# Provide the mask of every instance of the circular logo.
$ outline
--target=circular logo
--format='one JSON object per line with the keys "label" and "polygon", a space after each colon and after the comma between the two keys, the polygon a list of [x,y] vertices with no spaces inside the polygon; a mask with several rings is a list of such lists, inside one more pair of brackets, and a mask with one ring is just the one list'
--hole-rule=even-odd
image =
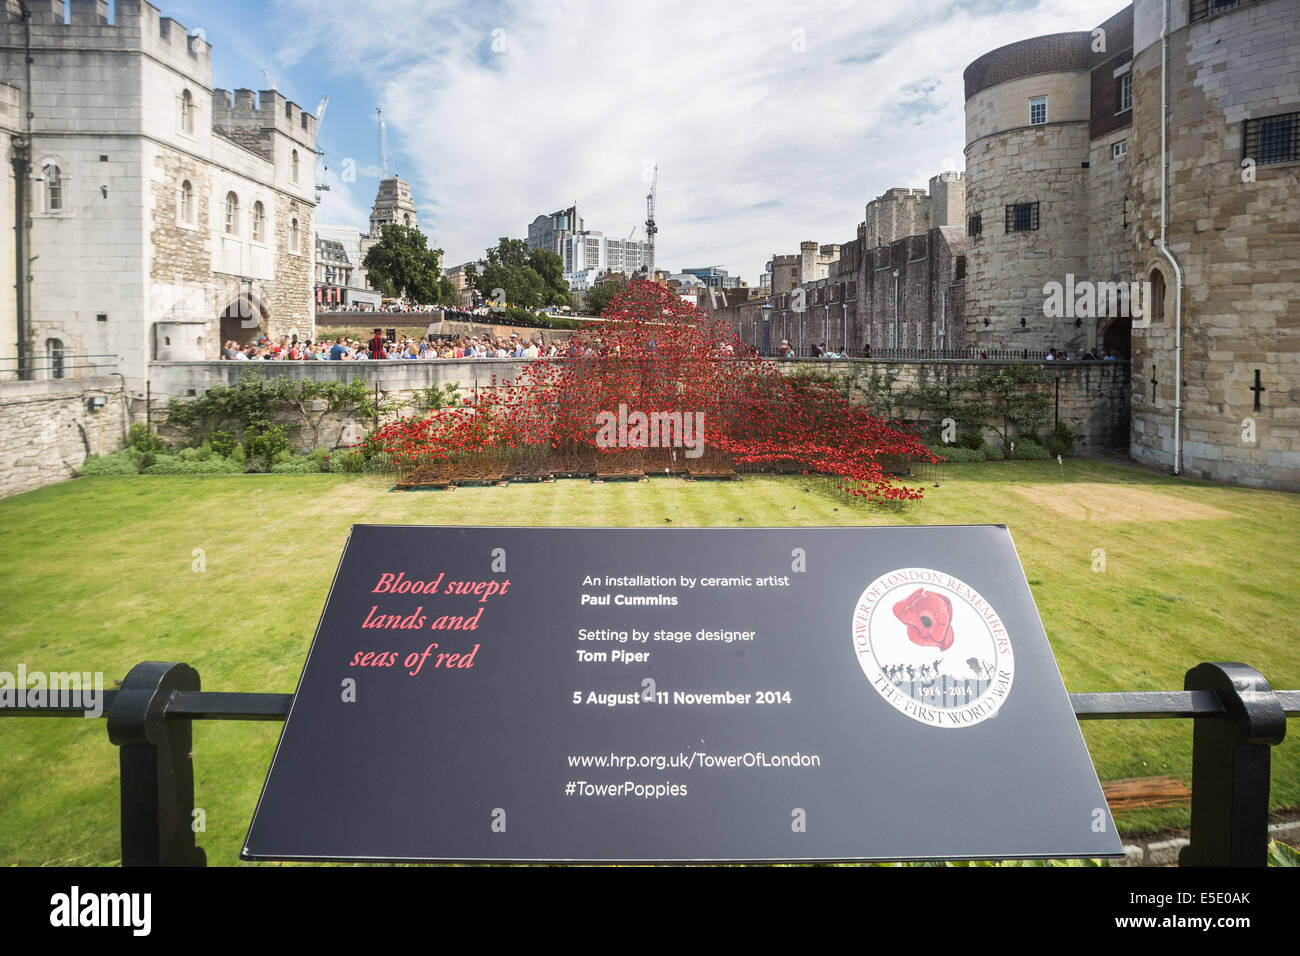
{"label": "circular logo", "polygon": [[995,715],[1010,693],[1014,672],[1014,655],[1009,637],[996,611],[975,590],[948,573],[923,568],[903,568],[881,575],[862,592],[852,617],[852,641],[860,666],[871,684],[893,707],[913,719],[934,727],[957,728],[975,725]]}

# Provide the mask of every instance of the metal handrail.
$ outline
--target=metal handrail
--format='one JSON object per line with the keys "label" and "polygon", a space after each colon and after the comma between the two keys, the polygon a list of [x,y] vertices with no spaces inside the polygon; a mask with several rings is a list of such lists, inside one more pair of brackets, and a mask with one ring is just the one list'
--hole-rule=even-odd
{"label": "metal handrail", "polygon": [[[1287,718],[1300,717],[1300,690],[1272,690],[1259,672],[1240,663],[1203,663],[1187,672],[1184,691],[1073,693],[1068,696],[1077,720],[1194,719],[1191,837],[1179,860],[1183,866],[1263,866],[1267,862],[1270,749],[1285,737]],[[200,691],[199,674],[188,665],[147,661],[133,667],[118,690],[104,691],[99,698],[111,742],[120,747],[122,865],[205,865],[205,857],[189,825],[194,811],[192,724],[194,720],[286,720],[293,702],[293,694]],[[0,717],[85,717],[85,708],[53,703],[38,706],[0,707]]]}

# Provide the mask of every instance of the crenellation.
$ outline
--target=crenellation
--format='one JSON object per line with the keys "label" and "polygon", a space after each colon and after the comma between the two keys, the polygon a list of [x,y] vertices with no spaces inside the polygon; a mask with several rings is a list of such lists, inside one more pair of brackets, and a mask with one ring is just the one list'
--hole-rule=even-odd
{"label": "crenellation", "polygon": [[93,25],[109,25],[107,0],[69,0],[69,20],[71,24],[76,25],[88,24]]}

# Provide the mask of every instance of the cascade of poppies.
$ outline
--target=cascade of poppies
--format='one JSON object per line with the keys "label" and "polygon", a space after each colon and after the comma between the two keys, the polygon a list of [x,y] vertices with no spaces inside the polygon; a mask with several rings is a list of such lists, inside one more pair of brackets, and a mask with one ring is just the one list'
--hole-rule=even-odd
{"label": "cascade of poppies", "polygon": [[703,447],[752,470],[774,465],[837,477],[846,492],[872,500],[917,499],[922,491],[902,485],[884,470],[885,463],[936,462],[917,436],[898,423],[875,418],[829,383],[783,374],[775,363],[753,353],[728,326],[655,283],[634,279],[617,294],[601,318],[573,336],[556,357],[530,360],[516,380],[479,389],[476,401],[383,425],[369,439],[401,468],[450,461],[466,463],[625,452],[602,440],[601,423],[621,411],[641,413],[654,422],[686,418],[701,426]]}

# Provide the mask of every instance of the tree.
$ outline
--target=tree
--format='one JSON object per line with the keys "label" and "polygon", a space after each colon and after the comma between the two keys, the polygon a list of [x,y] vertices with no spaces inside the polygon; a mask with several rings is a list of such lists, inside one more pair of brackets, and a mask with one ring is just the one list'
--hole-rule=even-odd
{"label": "tree", "polygon": [[607,309],[614,298],[620,291],[621,283],[614,281],[609,281],[594,286],[587,291],[584,296],[585,306],[585,311],[590,314],[600,315]]}
{"label": "tree", "polygon": [[379,242],[368,250],[362,263],[372,283],[385,295],[397,296],[421,303],[439,302],[442,249],[428,249],[427,239],[418,228],[393,224],[384,226]]}
{"label": "tree", "polygon": [[460,307],[460,296],[455,287],[455,285],[450,278],[443,276],[438,281],[438,294],[435,301],[438,305],[446,306],[456,308]]}
{"label": "tree", "polygon": [[568,283],[563,279],[563,264],[558,254],[546,250],[530,249],[524,240],[502,237],[497,246],[486,250],[486,263],[481,272],[475,274],[475,287],[490,302],[528,308],[569,304],[570,294]]}

